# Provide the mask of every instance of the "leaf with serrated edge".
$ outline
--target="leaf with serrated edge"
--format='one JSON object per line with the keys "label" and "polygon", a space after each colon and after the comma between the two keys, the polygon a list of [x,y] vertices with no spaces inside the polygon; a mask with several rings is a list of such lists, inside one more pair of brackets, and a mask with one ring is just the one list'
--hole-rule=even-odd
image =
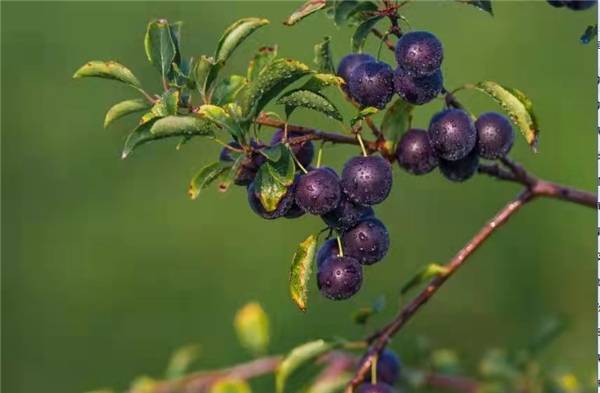
{"label": "leaf with serrated edge", "polygon": [[332,56],[330,44],[331,40],[331,36],[326,36],[323,40],[314,46],[314,50],[315,54],[314,61],[317,66],[317,69],[319,72],[333,74],[335,73],[335,69]]}
{"label": "leaf with serrated edge", "polygon": [[269,320],[268,316],[260,304],[256,302],[251,302],[242,307],[236,314],[234,321],[234,325],[238,338],[242,345],[248,349],[254,354],[258,355],[266,352],[270,339]]}
{"label": "leaf with serrated edge", "polygon": [[150,62],[160,71],[163,78],[166,79],[176,56],[176,49],[168,22],[164,19],[152,21],[148,24],[144,44],[147,57]]}
{"label": "leaf with serrated edge", "polygon": [[384,115],[381,125],[381,130],[386,137],[386,139],[392,143],[392,148],[395,146],[403,134],[409,129],[412,119],[412,114],[414,106],[401,99],[397,99],[393,104],[389,106]]}
{"label": "leaf with serrated edge", "polygon": [[263,207],[267,212],[271,212],[275,211],[279,203],[288,191],[286,187],[274,177],[269,169],[268,165],[262,165],[258,171],[254,181],[255,187],[255,192],[259,199]]}
{"label": "leaf with serrated edge", "polygon": [[218,106],[214,105],[203,105],[197,109],[197,113],[200,117],[204,118],[212,122],[219,127],[224,129],[229,132],[234,139],[239,141],[243,137],[244,133],[243,129],[240,126],[224,109]]}
{"label": "leaf with serrated edge", "polygon": [[297,80],[301,77],[310,73],[310,69],[304,64],[291,59],[280,58],[272,62],[264,69],[256,80],[250,83],[241,96],[240,102],[245,119],[248,120],[261,111],[268,102],[284,90],[288,86]]}
{"label": "leaf with serrated edge", "polygon": [[254,56],[254,58],[250,61],[247,72],[247,79],[250,81],[255,80],[265,67],[269,64],[275,59],[277,55],[278,49],[277,45],[270,47],[261,47],[258,51]]}
{"label": "leaf with serrated edge", "polygon": [[322,95],[309,90],[294,90],[285,94],[278,99],[277,103],[286,106],[286,110],[288,117],[294,109],[300,107],[313,110],[320,112],[333,119],[340,121],[342,121],[342,117],[335,105]]}
{"label": "leaf with serrated edge", "polygon": [[145,110],[149,108],[151,104],[147,100],[143,99],[131,99],[129,100],[121,101],[113,106],[107,111],[104,122],[104,127],[106,128],[113,122],[118,119],[127,115]]}
{"label": "leaf with serrated edge", "polygon": [[301,311],[306,311],[307,307],[307,302],[308,282],[310,278],[317,242],[317,235],[311,235],[299,244],[294,254],[290,271],[289,288],[291,298]]}
{"label": "leaf with serrated edge", "polygon": [[284,22],[285,25],[290,26],[295,24],[306,17],[324,8],[327,4],[327,0],[310,0],[306,2],[290,15]]}
{"label": "leaf with serrated edge", "polygon": [[509,88],[492,81],[485,81],[474,85],[475,88],[486,93],[499,103],[513,122],[519,129],[534,152],[537,151],[538,136],[540,131],[531,101],[524,93],[518,90]]}
{"label": "leaf with serrated edge", "polygon": [[72,77],[76,79],[86,77],[96,77],[115,80],[125,83],[136,88],[140,89],[141,85],[139,81],[129,69],[121,64],[114,61],[101,61],[96,60],[88,62],[78,69]]}
{"label": "leaf with serrated edge", "polygon": [[320,356],[336,348],[338,344],[319,339],[301,345],[295,348],[289,353],[286,356],[277,369],[275,377],[276,381],[276,393],[284,393],[287,380],[299,369],[307,363],[314,360]]}
{"label": "leaf with serrated edge", "polygon": [[294,181],[296,167],[291,151],[286,147],[280,144],[279,143],[281,154],[278,160],[274,162],[267,162],[266,164],[272,176],[278,181],[285,186],[291,186]]}
{"label": "leaf with serrated edge", "polygon": [[258,18],[244,18],[235,22],[227,28],[218,43],[214,56],[217,62],[225,62],[241,42],[257,29],[269,23],[268,19]]}
{"label": "leaf with serrated edge", "polygon": [[189,186],[188,190],[188,194],[191,199],[196,199],[202,190],[206,188],[221,176],[225,172],[230,169],[230,165],[226,165],[222,162],[215,162],[205,166],[201,169],[198,172],[192,179]]}
{"label": "leaf with serrated edge", "polygon": [[466,4],[471,5],[483,11],[488,13],[493,16],[492,2],[489,0],[455,0],[459,2]]}
{"label": "leaf with serrated edge", "polygon": [[448,268],[444,266],[437,264],[433,263],[426,266],[420,270],[406,283],[402,286],[401,290],[401,294],[404,294],[416,286],[434,277],[445,275],[448,271]]}
{"label": "leaf with serrated edge", "polygon": [[238,75],[231,75],[226,78],[221,80],[215,87],[214,91],[212,95],[212,102],[216,105],[223,105],[234,101],[238,93],[244,88],[247,83],[247,79],[245,77]]}
{"label": "leaf with serrated edge", "polygon": [[368,19],[359,25],[356,30],[351,40],[352,46],[354,52],[362,52],[363,47],[367,37],[370,33],[372,28],[384,17],[382,16],[375,16]]}

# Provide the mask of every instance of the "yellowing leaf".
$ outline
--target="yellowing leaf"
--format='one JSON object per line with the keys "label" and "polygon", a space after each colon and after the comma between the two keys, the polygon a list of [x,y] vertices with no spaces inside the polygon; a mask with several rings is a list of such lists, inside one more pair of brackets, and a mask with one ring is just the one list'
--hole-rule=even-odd
{"label": "yellowing leaf", "polygon": [[290,273],[289,288],[291,298],[301,311],[305,311],[307,308],[307,303],[308,281],[309,281],[312,269],[312,264],[314,259],[317,241],[317,235],[311,235],[299,244],[293,257]]}
{"label": "yellowing leaf", "polygon": [[139,81],[129,69],[121,64],[114,61],[101,61],[95,60],[88,62],[78,69],[72,77],[76,79],[86,77],[96,77],[115,80],[125,83],[139,89],[141,85]]}
{"label": "yellowing leaf", "polygon": [[237,312],[234,321],[234,325],[238,338],[242,345],[248,349],[253,353],[258,355],[266,352],[270,339],[269,324],[269,320],[267,315],[259,303],[253,302],[247,304]]}

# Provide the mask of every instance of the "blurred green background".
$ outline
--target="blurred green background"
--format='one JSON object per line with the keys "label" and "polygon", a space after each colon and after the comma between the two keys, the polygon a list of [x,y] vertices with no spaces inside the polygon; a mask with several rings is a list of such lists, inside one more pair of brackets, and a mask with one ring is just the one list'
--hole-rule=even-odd
{"label": "blurred green background", "polygon": [[[119,160],[121,144],[136,121],[133,116],[103,131],[103,113],[115,102],[136,96],[131,89],[111,81],[70,79],[75,69],[89,59],[114,59],[130,67],[148,89],[159,90],[158,76],[145,59],[142,42],[147,21],[157,17],[184,21],[183,50],[187,56],[211,53],[224,27],[242,16],[268,17],[273,23],[255,34],[236,52],[227,70],[242,73],[256,47],[277,42],[283,55],[311,63],[314,43],[331,34],[337,60],[350,50],[350,28],[338,29],[322,14],[310,18],[290,29],[280,23],[298,4],[293,2],[234,2],[2,3],[2,391],[6,393],[53,393],[76,392],[104,386],[124,387],[138,374],[161,376],[170,353],[180,345],[197,342],[203,347],[198,367],[216,367],[249,359],[236,340],[231,324],[234,312],[249,299],[261,302],[273,320],[273,353],[281,352],[304,340],[335,335],[358,339],[365,331],[351,323],[350,314],[382,293],[388,295],[388,310],[374,322],[380,324],[394,312],[399,287],[420,265],[448,260],[483,223],[517,192],[517,187],[480,176],[464,184],[451,184],[437,173],[414,178],[396,169],[392,196],[376,210],[391,232],[392,248],[384,262],[367,270],[363,291],[347,302],[335,303],[321,298],[312,282],[308,312],[302,315],[288,299],[287,282],[290,259],[297,243],[323,226],[317,217],[269,222],[260,219],[247,208],[245,190],[236,187],[223,195],[212,189],[193,202],[186,197],[187,182],[199,167],[214,160],[220,148],[208,140],[196,139],[177,152],[174,141],[145,145],[126,161]],[[595,213],[588,208],[543,199],[527,207],[487,243],[392,343],[394,348],[408,360],[417,336],[429,337],[433,346],[457,349],[470,371],[483,351],[491,347],[517,348],[525,344],[546,316],[560,314],[569,318],[571,328],[542,355],[547,367],[562,366],[588,381],[595,378]],[[596,56],[593,45],[583,46],[577,41],[586,26],[595,20],[595,11],[577,13],[550,7],[544,2],[495,2],[495,18],[471,7],[451,2],[422,2],[406,8],[405,14],[414,29],[429,29],[442,39],[446,52],[443,68],[447,87],[490,79],[521,89],[533,99],[542,129],[539,154],[531,153],[520,136],[511,155],[542,177],[593,190],[595,185]],[[472,91],[459,96],[475,112],[498,109],[490,99]],[[344,158],[359,152],[353,146],[325,150],[325,162],[340,170]],[[298,111],[293,122],[335,130],[337,125],[319,115]],[[442,103],[438,101],[418,109],[415,124],[423,127]],[[369,50],[376,53],[377,43],[371,40]]]}

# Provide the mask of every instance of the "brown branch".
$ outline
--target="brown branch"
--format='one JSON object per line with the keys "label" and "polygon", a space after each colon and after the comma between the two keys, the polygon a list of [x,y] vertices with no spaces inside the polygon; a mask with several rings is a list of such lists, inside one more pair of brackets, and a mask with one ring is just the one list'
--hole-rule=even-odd
{"label": "brown branch", "polygon": [[489,237],[526,203],[538,197],[547,197],[575,203],[590,207],[596,207],[597,196],[591,193],[539,179],[529,173],[520,165],[507,158],[500,160],[508,169],[504,169],[498,165],[480,166],[480,172],[493,176],[500,179],[519,183],[524,185],[524,189],[515,199],[511,201],[483,226],[467,244],[445,265],[447,269],[445,274],[436,277],[407,305],[400,311],[394,319],[369,338],[370,347],[360,364],[346,391],[350,393],[362,382],[369,373],[373,360],[387,345],[391,339],[441,287],[467,260]]}
{"label": "brown branch", "polygon": [[439,374],[435,373],[430,373],[425,376],[425,385],[435,389],[441,389],[464,393],[473,393],[477,392],[480,386],[479,382],[469,378],[460,376]]}

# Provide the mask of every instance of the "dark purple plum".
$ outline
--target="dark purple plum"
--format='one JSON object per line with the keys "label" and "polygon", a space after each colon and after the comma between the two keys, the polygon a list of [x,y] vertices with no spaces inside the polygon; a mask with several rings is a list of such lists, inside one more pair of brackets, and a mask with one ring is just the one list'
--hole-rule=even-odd
{"label": "dark purple plum", "polygon": [[339,248],[338,243],[336,238],[332,238],[324,242],[321,246],[317,252],[316,257],[316,263],[317,267],[321,266],[326,259],[331,256],[335,256],[339,255]]}
{"label": "dark purple plum", "polygon": [[346,197],[343,193],[341,199],[336,208],[329,212],[321,216],[323,220],[329,227],[339,231],[344,231],[352,227],[362,219],[374,215],[373,209],[370,206],[360,205],[353,202]]}
{"label": "dark purple plum", "polygon": [[587,10],[597,4],[597,0],[564,0],[563,2],[566,7],[572,10],[579,11]]}
{"label": "dark purple plum", "polygon": [[290,208],[285,214],[284,217],[290,219],[298,218],[304,215],[306,213],[294,202]]}
{"label": "dark purple plum", "polygon": [[417,75],[429,75],[437,71],[440,67],[443,60],[443,48],[441,42],[436,36],[429,32],[423,31],[417,31],[404,34],[398,41],[395,50],[395,55],[398,65],[407,71]]}
{"label": "dark purple plum", "polygon": [[339,63],[337,71],[337,75],[341,77],[347,83],[344,85],[344,89],[347,89],[347,84],[349,80],[352,73],[357,66],[367,62],[376,62],[376,59],[371,56],[367,54],[357,53],[351,53],[353,54],[346,55]]}
{"label": "dark purple plum", "polygon": [[392,185],[392,171],[390,163],[381,156],[358,156],[352,158],[345,164],[342,172],[341,181],[342,189],[351,201],[358,204],[371,205],[377,204],[386,199],[390,192]]}
{"label": "dark purple plum", "polygon": [[421,175],[431,172],[438,164],[438,159],[430,143],[429,137],[426,131],[422,129],[410,129],[402,136],[396,148],[396,156],[399,166],[408,172],[415,175]]}
{"label": "dark purple plum", "polygon": [[[400,361],[397,355],[392,351],[386,348],[380,355],[377,360],[377,368],[376,366],[377,380],[378,382],[383,383],[390,385],[394,385],[398,380],[400,373]],[[371,377],[370,372],[365,381],[367,382],[371,382]]]}
{"label": "dark purple plum", "polygon": [[436,71],[430,75],[420,76],[414,76],[399,66],[394,73],[394,90],[403,100],[414,105],[422,105],[431,101],[439,95],[443,87],[443,79],[441,70]]}
{"label": "dark purple plum", "polygon": [[[254,179],[259,168],[267,160],[260,152],[255,151],[243,159],[239,168],[238,167],[238,172],[234,180],[234,184],[244,186],[249,185]],[[232,151],[224,147],[220,152],[219,159],[224,162],[231,162],[235,160]],[[233,141],[228,143],[228,145],[237,148],[241,147],[238,142]],[[254,148],[259,148],[263,146],[254,141],[250,142]]]}
{"label": "dark purple plum", "polygon": [[381,221],[373,217],[362,220],[355,226],[343,234],[341,238],[344,255],[350,256],[356,259],[362,264],[371,265],[381,260],[386,254],[389,248],[389,235],[387,229]]}
{"label": "dark purple plum", "polygon": [[346,299],[354,295],[360,290],[362,283],[362,267],[356,259],[348,256],[328,256],[319,267],[317,273],[317,286],[321,293],[326,297],[333,300],[341,300]]}
{"label": "dark purple plum", "polygon": [[392,386],[389,385],[384,383],[378,383],[374,384],[368,383],[363,383],[363,384],[359,386],[356,392],[357,393],[395,393],[395,391]]}
{"label": "dark purple plum", "polygon": [[477,137],[477,133],[474,125],[470,117],[465,111],[458,109],[447,109],[436,114],[431,118],[428,133],[432,147],[438,156],[443,159],[452,161],[461,159],[467,155],[475,146]]}
{"label": "dark purple plum", "polygon": [[[304,167],[308,166],[312,162],[314,155],[314,147],[312,141],[307,141],[302,143],[298,144],[291,145],[291,149],[296,158]],[[272,146],[273,145],[280,143],[283,138],[284,132],[282,129],[278,129],[273,135],[270,142]],[[288,138],[292,138],[301,136],[303,134],[296,132],[288,132]]]}
{"label": "dark purple plum", "polygon": [[333,170],[325,168],[318,168],[312,170],[305,174],[301,175],[297,183],[295,194],[295,200],[298,206],[306,212],[317,215],[321,215],[329,212],[336,208],[341,198],[341,190],[339,178]]}
{"label": "dark purple plum", "polygon": [[263,218],[268,219],[275,219],[283,216],[289,211],[292,206],[294,202],[294,191],[292,186],[281,200],[274,211],[270,212],[266,211],[261,202],[259,198],[256,194],[255,189],[254,182],[251,182],[247,189],[247,195],[249,204],[252,210],[258,215]]}
{"label": "dark purple plum", "polygon": [[498,113],[492,112],[488,112],[479,116],[475,123],[475,127],[478,135],[477,144],[479,155],[483,158],[491,160],[506,156],[513,144],[514,138],[514,133],[513,128],[508,118]]}
{"label": "dark purple plum", "polygon": [[441,172],[445,178],[454,182],[462,182],[467,180],[473,176],[476,173],[479,166],[479,155],[476,148],[463,159],[452,161],[440,160],[439,167]]}
{"label": "dark purple plum", "polygon": [[363,107],[374,107],[383,109],[391,99],[393,95],[393,72],[390,66],[382,62],[367,62],[359,65],[354,69],[349,78],[348,84],[349,92],[352,98]]}

